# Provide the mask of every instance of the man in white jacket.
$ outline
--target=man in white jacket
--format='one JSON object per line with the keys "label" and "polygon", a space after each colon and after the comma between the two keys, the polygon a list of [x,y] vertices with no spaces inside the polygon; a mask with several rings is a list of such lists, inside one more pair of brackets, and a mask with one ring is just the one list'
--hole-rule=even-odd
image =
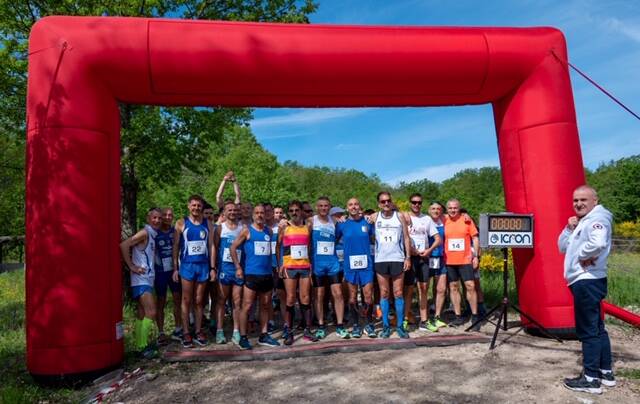
{"label": "man in white jacket", "polygon": [[572,390],[598,394],[602,393],[601,385],[611,387],[616,386],[611,364],[611,349],[609,337],[602,320],[601,303],[607,293],[607,261],[611,248],[612,214],[598,203],[597,193],[592,187],[584,185],[577,188],[573,194],[573,207],[576,214],[568,219],[568,223],[559,236],[558,246],[561,253],[565,253],[564,266],[564,276],[574,298],[575,325],[577,337],[582,342],[583,362],[584,371],[578,378],[564,379],[564,386]]}

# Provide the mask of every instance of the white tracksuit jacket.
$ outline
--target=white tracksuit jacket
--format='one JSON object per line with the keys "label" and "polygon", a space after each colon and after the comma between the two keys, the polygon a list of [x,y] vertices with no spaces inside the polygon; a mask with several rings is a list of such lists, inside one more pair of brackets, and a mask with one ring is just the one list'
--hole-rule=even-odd
{"label": "white tracksuit jacket", "polygon": [[[607,277],[607,261],[611,248],[611,238],[613,223],[613,214],[601,205],[596,205],[588,214],[581,218],[576,228],[572,231],[565,227],[558,239],[558,246],[561,253],[565,253],[564,266],[564,276],[568,285],[583,279],[598,279]],[[598,257],[593,265],[583,268],[578,261]]]}

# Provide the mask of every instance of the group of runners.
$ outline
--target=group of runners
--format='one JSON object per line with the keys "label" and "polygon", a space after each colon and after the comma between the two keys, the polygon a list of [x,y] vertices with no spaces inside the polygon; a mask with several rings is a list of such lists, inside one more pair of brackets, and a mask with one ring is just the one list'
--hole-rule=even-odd
{"label": "group of runners", "polygon": [[[187,347],[208,345],[208,332],[212,333],[216,344],[227,343],[224,327],[225,313],[230,310],[233,324],[231,340],[242,349],[253,348],[248,338],[250,319],[257,317],[259,328],[258,344],[273,347],[281,345],[271,334],[276,328],[273,300],[279,300],[282,323],[282,344],[291,345],[294,341],[294,330],[301,327],[304,340],[317,341],[327,336],[327,307],[331,306],[331,315],[338,338],[358,338],[362,336],[388,338],[395,332],[399,338],[409,338],[408,323],[413,320],[411,307],[415,285],[418,285],[419,330],[433,332],[447,325],[458,326],[467,322],[462,312],[460,281],[464,283],[472,324],[478,320],[478,268],[480,249],[477,229],[472,219],[461,210],[459,200],[448,200],[445,207],[437,202],[430,203],[424,215],[422,195],[415,193],[409,198],[410,212],[399,212],[389,192],[383,191],[377,194],[378,211],[364,211],[356,197],[347,200],[346,209],[332,205],[328,197],[318,197],[314,209],[308,202],[292,201],[285,207],[264,203],[257,204],[241,203],[239,188],[233,172],[224,176],[216,197],[219,213],[198,194],[188,198],[188,215],[175,221],[172,208],[153,208],[149,210],[145,227],[121,243],[121,252],[131,277],[132,297],[137,300],[137,317],[134,334],[137,348],[144,353],[151,352],[150,332],[155,322],[159,331],[157,343],[161,345],[170,342],[164,331],[164,310],[169,289],[173,296],[176,328],[171,336]],[[441,317],[447,289],[456,316],[447,324]],[[221,201],[226,183],[232,183],[236,196],[235,200]],[[434,290],[434,315],[430,316],[427,297],[430,281]],[[205,325],[204,306],[210,300],[210,318]],[[382,328],[376,331],[374,318],[382,318]],[[297,305],[301,323],[294,326]],[[347,316],[352,327],[349,331],[346,322]]]}

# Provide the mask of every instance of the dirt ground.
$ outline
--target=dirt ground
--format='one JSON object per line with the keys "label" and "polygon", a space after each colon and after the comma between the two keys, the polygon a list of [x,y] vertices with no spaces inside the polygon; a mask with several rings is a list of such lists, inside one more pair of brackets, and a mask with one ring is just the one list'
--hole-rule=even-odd
{"label": "dirt ground", "polygon": [[[535,402],[554,403],[640,403],[640,380],[617,377],[617,387],[607,388],[601,396],[572,392],[562,386],[562,378],[577,375],[581,369],[580,344],[576,341],[566,341],[561,344],[551,340],[530,336],[514,329],[499,334],[497,348],[490,352],[488,343],[369,352],[327,354],[323,356],[269,361],[233,362],[168,363],[155,360],[140,363],[147,375],[126,384],[109,398],[107,402],[146,403],[174,402],[179,403],[236,402],[240,403],[277,402],[305,403],[310,402],[352,403],[380,402],[387,403],[421,402],[456,403],[496,402],[505,403]],[[608,324],[613,349],[615,370],[640,369],[640,330]],[[444,328],[438,334],[461,334],[462,329]],[[488,324],[480,331],[490,337],[494,327]],[[419,331],[412,331],[412,337],[426,335]],[[167,349],[180,350],[176,343]],[[238,349],[227,343],[224,349]],[[220,349],[212,345],[205,349]]]}

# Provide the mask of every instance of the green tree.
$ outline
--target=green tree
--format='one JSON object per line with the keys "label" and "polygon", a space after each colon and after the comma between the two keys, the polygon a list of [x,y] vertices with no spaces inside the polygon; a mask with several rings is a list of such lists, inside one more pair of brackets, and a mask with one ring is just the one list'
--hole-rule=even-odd
{"label": "green tree", "polygon": [[[83,16],[90,15],[164,17],[197,19],[294,22],[303,23],[308,22],[307,15],[318,7],[310,0],[121,0],[117,1],[75,0],[56,0],[22,1],[0,0],[0,129],[5,133],[14,134],[13,139],[18,139],[18,146],[24,148],[26,86],[27,76],[27,39],[32,26],[38,19],[50,15],[70,15]],[[174,181],[181,172],[180,167],[189,167],[194,170],[201,166],[202,156],[198,151],[215,139],[219,139],[224,128],[247,120],[251,116],[248,110],[203,109],[181,108],[177,109],[125,105],[121,107],[122,137],[122,214],[125,227],[134,228],[136,224],[138,194],[160,177],[164,181]],[[164,167],[172,167],[168,172]]]}
{"label": "green tree", "polygon": [[587,175],[588,183],[596,189],[601,203],[613,213],[615,222],[633,221],[640,218],[640,155],[635,155],[630,157],[624,158],[601,165],[593,172],[587,171]]}
{"label": "green tree", "polygon": [[440,196],[443,203],[452,198],[458,199],[461,203],[461,207],[466,208],[471,216],[477,219],[480,213],[500,212],[505,210],[504,195],[500,169],[496,167],[485,167],[478,169],[467,169],[456,173],[453,177],[446,180],[442,183]]}

